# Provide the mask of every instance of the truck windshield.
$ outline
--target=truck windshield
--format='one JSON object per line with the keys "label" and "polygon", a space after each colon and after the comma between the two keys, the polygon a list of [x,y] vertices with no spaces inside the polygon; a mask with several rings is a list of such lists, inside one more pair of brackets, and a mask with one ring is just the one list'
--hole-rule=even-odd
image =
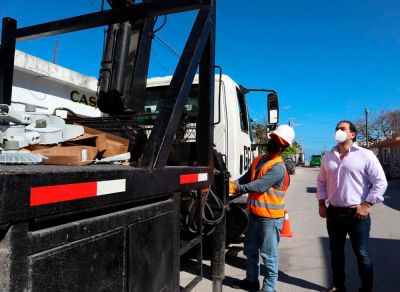
{"label": "truck windshield", "polygon": [[[156,87],[148,87],[146,90],[145,106],[145,110],[146,114],[160,114],[160,108],[164,102],[165,96],[168,86],[158,86]],[[185,105],[185,112],[188,117],[197,117],[198,107],[198,100],[199,92],[198,85],[193,85],[192,87]]]}

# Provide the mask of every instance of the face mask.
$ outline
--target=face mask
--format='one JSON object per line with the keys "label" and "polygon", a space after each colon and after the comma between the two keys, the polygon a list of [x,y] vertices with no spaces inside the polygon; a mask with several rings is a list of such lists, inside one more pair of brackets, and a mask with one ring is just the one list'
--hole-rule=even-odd
{"label": "face mask", "polygon": [[346,132],[343,132],[345,131],[338,129],[340,130],[336,131],[335,135],[335,139],[337,143],[342,143],[346,141],[347,140],[347,136]]}
{"label": "face mask", "polygon": [[268,141],[267,146],[267,150],[268,154],[276,154],[280,152],[281,148],[281,146],[276,140],[272,139]]}

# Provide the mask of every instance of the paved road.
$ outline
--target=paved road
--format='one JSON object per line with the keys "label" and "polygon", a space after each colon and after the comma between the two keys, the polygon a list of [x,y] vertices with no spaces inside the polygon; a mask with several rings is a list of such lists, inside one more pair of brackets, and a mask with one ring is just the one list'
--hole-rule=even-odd
{"label": "paved road", "polygon": [[[291,186],[287,194],[287,208],[290,218],[291,228],[294,233],[294,238],[282,238],[279,248],[280,254],[280,269],[278,291],[290,292],[295,291],[319,291],[330,284],[328,239],[324,220],[318,216],[317,203],[315,197],[318,168],[297,168],[296,175],[291,176]],[[400,262],[400,181],[391,181],[385,197],[385,203],[373,206],[372,214],[371,248],[375,265],[375,291],[400,291],[400,275],[398,267]],[[225,277],[223,291],[241,291],[228,287],[235,279],[241,279],[245,277],[245,258],[242,251],[242,244],[231,245],[226,255]],[[345,251],[348,255],[347,270],[347,286],[349,292],[358,291],[359,283],[355,260],[348,240]],[[204,278],[193,291],[198,292],[212,291],[212,286],[209,275],[210,263],[206,261]],[[185,283],[190,275],[184,271],[181,275],[181,282]]]}

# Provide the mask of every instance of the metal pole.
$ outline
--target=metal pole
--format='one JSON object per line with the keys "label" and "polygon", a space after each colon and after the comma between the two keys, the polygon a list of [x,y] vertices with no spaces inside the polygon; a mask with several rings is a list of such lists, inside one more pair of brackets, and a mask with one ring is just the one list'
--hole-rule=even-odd
{"label": "metal pole", "polygon": [[2,32],[0,46],[0,104],[6,104],[11,105],[12,87],[14,67],[14,63],[15,47],[16,43],[15,39],[9,36],[14,34],[17,28],[17,21],[11,18],[3,18],[2,27]]}
{"label": "metal pole", "polygon": [[366,144],[366,148],[369,148],[368,135],[368,110],[369,109],[365,108],[365,123],[366,127],[365,128]]}
{"label": "metal pole", "polygon": [[211,264],[212,288],[212,292],[222,292],[223,280],[225,277],[225,254],[226,232],[226,214],[224,217],[217,225],[212,236],[212,242],[213,246],[212,249]]}
{"label": "metal pole", "polygon": [[[225,277],[225,258],[226,236],[226,212],[224,217],[217,225],[212,235],[211,242],[212,242],[211,257],[211,270],[212,288],[212,292],[222,292],[223,280]],[[214,151],[214,164],[219,173],[214,176],[214,185],[216,188],[216,193],[220,199],[223,203],[224,207],[228,207],[228,196],[229,174],[227,170],[221,154]],[[218,217],[221,214],[217,214]]]}

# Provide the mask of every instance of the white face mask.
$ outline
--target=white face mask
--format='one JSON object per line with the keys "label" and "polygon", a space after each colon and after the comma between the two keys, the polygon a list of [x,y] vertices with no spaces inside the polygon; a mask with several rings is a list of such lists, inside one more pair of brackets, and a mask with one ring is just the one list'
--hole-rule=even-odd
{"label": "white face mask", "polygon": [[347,136],[346,132],[343,132],[345,131],[338,129],[340,130],[336,131],[335,135],[335,139],[337,143],[342,143],[346,141],[347,140]]}

